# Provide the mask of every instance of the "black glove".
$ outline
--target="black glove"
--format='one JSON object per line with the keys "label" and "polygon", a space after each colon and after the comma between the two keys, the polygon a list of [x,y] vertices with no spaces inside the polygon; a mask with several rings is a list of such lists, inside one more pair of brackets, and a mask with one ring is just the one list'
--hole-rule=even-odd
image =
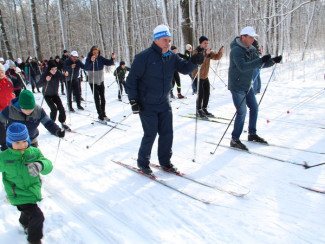
{"label": "black glove", "polygon": [[196,53],[198,54],[194,54],[191,58],[191,62],[195,64],[200,65],[204,62],[204,55],[201,53]]}
{"label": "black glove", "polygon": [[271,55],[269,54],[265,55],[260,59],[262,59],[262,63],[266,63],[268,60],[269,62],[269,60],[271,57]]}
{"label": "black glove", "polygon": [[131,108],[133,112],[133,114],[138,114],[140,111],[141,106],[140,105],[137,100],[130,100]]}
{"label": "black glove", "polygon": [[63,138],[65,135],[65,130],[63,129],[58,129],[56,132],[56,136],[60,137],[58,138]]}
{"label": "black glove", "polygon": [[277,56],[273,58],[272,59],[273,62],[276,63],[280,63],[282,59],[282,55],[278,55],[280,56]]}

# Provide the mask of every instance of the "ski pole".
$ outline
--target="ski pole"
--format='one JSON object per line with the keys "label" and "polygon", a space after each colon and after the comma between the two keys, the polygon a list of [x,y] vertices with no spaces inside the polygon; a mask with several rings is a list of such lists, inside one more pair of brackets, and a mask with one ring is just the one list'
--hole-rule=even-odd
{"label": "ski pole", "polygon": [[264,96],[270,82],[276,68],[277,64],[278,63],[276,63],[273,68],[271,75],[265,88],[258,104],[260,106],[262,100]]}
{"label": "ski pole", "polygon": [[226,88],[227,86],[227,85],[224,81],[217,73],[213,68],[212,66],[211,68],[214,72],[215,74],[221,81],[225,86]]}
{"label": "ski pole", "polygon": [[88,104],[87,99],[87,92],[88,94],[87,90],[87,86],[88,88],[87,81],[89,80],[86,80],[85,83],[85,94],[86,92],[85,97],[85,107],[87,107],[87,102]]}
{"label": "ski pole", "polygon": [[200,75],[201,65],[198,65],[197,82],[197,97],[195,107],[196,105],[196,112],[195,125],[195,129],[194,146],[194,153],[192,161],[195,162],[196,160],[196,152],[197,136],[197,131],[198,117],[197,104],[199,99],[200,83]]}
{"label": "ski pole", "polygon": [[40,106],[42,107],[43,101],[44,103],[45,96],[48,86],[48,85],[50,81],[45,81],[47,82],[43,95],[42,101]]}
{"label": "ski pole", "polygon": [[[233,116],[227,127],[220,140],[216,146],[216,147],[213,152],[210,152],[210,154],[214,154],[218,148],[225,135],[229,128],[236,115],[237,115],[238,109],[236,109],[236,111]],[[246,94],[241,101],[239,106],[237,107],[240,108],[252,88],[252,87],[251,85]],[[254,83],[256,79],[260,73],[261,69],[264,67],[265,63],[263,63],[263,64],[259,69],[253,81]]]}
{"label": "ski pole", "polygon": [[325,163],[325,162],[314,165],[309,166],[307,163],[308,162],[305,162],[304,167],[306,169],[313,168],[311,167],[316,167],[322,165],[324,165]]}
{"label": "ski pole", "polygon": [[68,100],[69,96],[69,85],[67,83],[67,76],[65,76],[65,84],[67,92],[67,100],[66,98],[68,110],[69,116],[70,124],[71,126],[71,112],[69,106],[69,98]]}
{"label": "ski pole", "polygon": [[86,146],[87,150],[88,149],[91,147],[100,140],[104,137],[111,131],[119,125],[124,121],[131,115],[134,113],[132,112],[126,116],[122,117],[124,118],[118,122],[105,133],[92,143],[91,144]]}
{"label": "ski pole", "polygon": [[[178,109],[179,109],[182,104],[186,104],[180,101],[180,103],[178,107],[175,108]],[[193,79],[192,77],[192,83],[191,86],[194,82],[194,81],[198,74],[197,73]],[[188,87],[188,89],[186,93],[185,92],[185,96],[186,96],[188,92],[191,87]],[[188,105],[187,103],[186,105]]]}
{"label": "ski pole", "polygon": [[28,90],[27,86],[23,78],[22,77],[20,72],[17,73],[21,80],[26,90]]}
{"label": "ski pole", "polygon": [[58,154],[60,146],[61,138],[59,138],[59,141],[56,153],[55,159],[53,163],[54,165],[57,159]]}
{"label": "ski pole", "polygon": [[106,87],[108,88],[114,84],[116,82],[114,81],[109,85]]}

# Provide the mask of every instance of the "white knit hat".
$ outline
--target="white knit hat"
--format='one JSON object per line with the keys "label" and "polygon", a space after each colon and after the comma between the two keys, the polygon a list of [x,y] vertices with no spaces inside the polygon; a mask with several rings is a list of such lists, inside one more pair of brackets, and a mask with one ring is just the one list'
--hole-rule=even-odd
{"label": "white knit hat", "polygon": [[0,71],[6,72],[5,71],[5,70],[4,66],[0,63]]}
{"label": "white knit hat", "polygon": [[170,34],[169,28],[165,25],[160,25],[156,27],[153,32],[154,36],[153,34],[153,40],[159,39],[163,37],[172,37],[171,32]]}
{"label": "white knit hat", "polygon": [[192,46],[190,44],[186,44],[186,50],[188,50],[192,49]]}
{"label": "white knit hat", "polygon": [[0,62],[4,62],[4,61],[3,57],[0,57]]}

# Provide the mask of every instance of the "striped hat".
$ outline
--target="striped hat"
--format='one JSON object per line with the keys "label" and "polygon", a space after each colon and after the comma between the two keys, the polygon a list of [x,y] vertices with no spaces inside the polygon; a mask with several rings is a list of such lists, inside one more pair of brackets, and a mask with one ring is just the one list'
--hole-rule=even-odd
{"label": "striped hat", "polygon": [[172,37],[171,32],[170,34],[169,28],[165,25],[161,25],[157,26],[154,30],[153,40],[154,38],[154,40],[159,39],[163,37]]}

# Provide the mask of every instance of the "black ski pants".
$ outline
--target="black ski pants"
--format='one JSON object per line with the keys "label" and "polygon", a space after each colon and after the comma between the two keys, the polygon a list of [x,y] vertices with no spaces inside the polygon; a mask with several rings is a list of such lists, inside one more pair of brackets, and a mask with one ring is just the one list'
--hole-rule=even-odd
{"label": "black ski pants", "polygon": [[73,93],[73,94],[76,98],[76,102],[78,106],[81,105],[80,88],[80,84],[79,79],[74,79],[73,81],[69,80],[67,84],[67,94],[68,104],[69,108],[72,108],[72,91]]}
{"label": "black ski pants", "polygon": [[199,86],[199,92],[197,100],[196,109],[198,110],[203,108],[207,108],[209,100],[210,94],[210,85],[208,77],[207,79],[200,79]]}
{"label": "black ski pants", "polygon": [[177,92],[180,93],[181,93],[181,83],[179,73],[176,71],[175,70],[172,82],[172,86],[171,90],[173,90],[175,83],[177,84]]}
{"label": "black ski pants", "polygon": [[102,119],[106,116],[105,107],[106,102],[105,97],[105,87],[103,82],[99,85],[94,85],[94,91],[93,88],[93,84],[91,83],[89,83],[89,84],[94,95],[94,98],[97,112],[100,119]]}
{"label": "black ski pants", "polygon": [[59,111],[59,115],[58,119],[60,123],[62,123],[66,121],[66,115],[64,107],[60,98],[58,95],[53,95],[55,96],[45,96],[44,98],[49,107],[51,111],[50,114],[50,118],[54,121],[55,121],[57,116],[57,112]]}
{"label": "black ski pants", "polygon": [[43,236],[43,223],[45,219],[43,214],[41,210],[37,205],[38,204],[24,204],[22,205],[17,205],[17,208],[21,213],[19,220],[19,221],[26,230],[27,228],[27,240],[30,242],[37,242],[41,240]]}

